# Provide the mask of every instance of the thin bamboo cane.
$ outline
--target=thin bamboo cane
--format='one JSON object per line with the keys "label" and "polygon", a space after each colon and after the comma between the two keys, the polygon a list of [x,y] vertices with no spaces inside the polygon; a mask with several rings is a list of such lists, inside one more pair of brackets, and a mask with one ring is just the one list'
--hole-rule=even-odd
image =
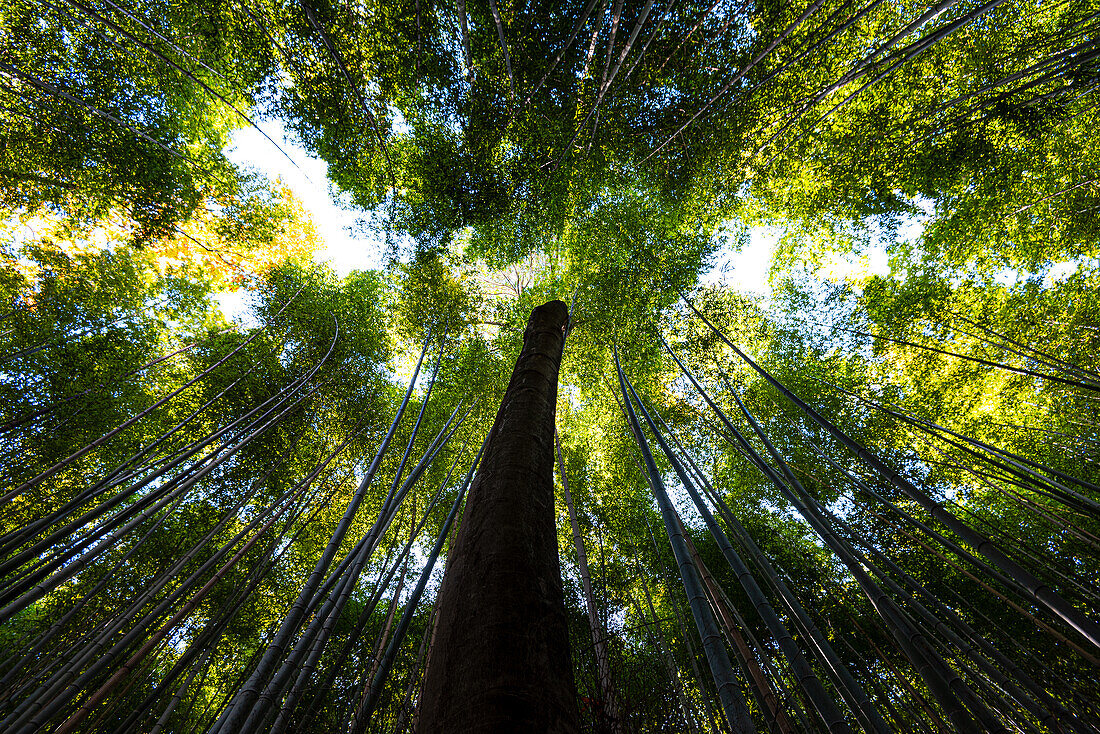
{"label": "thin bamboo cane", "polygon": [[616,355],[620,386],[630,426],[644,458],[651,488],[658,501],[665,521],[666,531],[670,538],[696,623],[704,646],[726,720],[733,731],[748,733],[755,729],[745,701],[737,686],[731,663],[720,636],[714,618],[706,604],[698,574],[687,553],[685,544],[672,519],[672,507],[660,475],[633,411],[626,378],[618,362]]}
{"label": "thin bamboo cane", "polygon": [[946,510],[936,501],[888,466],[879,458],[824,417],[790,391],[737,347],[694,307],[691,301],[686,301],[693,312],[747,364],[808,416],[903,492],[988,559],[1004,573],[1018,582],[1036,600],[1076,630],[1096,647],[1100,647],[1100,627],[1004,554],[1001,550]]}

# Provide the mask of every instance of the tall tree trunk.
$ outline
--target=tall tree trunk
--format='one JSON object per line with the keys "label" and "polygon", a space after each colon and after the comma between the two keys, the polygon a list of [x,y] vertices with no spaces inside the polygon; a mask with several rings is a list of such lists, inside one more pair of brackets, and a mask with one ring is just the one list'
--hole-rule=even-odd
{"label": "tall tree trunk", "polygon": [[460,531],[450,555],[440,591],[434,643],[422,689],[417,727],[418,732],[577,732],[579,728],[558,556],[553,491],[553,443],[558,374],[569,310],[563,302],[554,301],[533,310],[524,337],[524,344],[486,445],[484,459],[470,493]]}

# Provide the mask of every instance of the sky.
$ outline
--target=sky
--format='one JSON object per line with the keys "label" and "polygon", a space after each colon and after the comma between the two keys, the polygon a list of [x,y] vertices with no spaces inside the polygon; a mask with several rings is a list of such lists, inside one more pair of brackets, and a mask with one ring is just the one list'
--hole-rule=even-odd
{"label": "sky", "polygon": [[[317,260],[326,262],[342,277],[354,269],[374,269],[382,265],[383,243],[370,233],[361,231],[354,226],[364,213],[341,202],[331,186],[327,176],[328,163],[310,155],[292,140],[287,140],[284,126],[278,119],[258,123],[270,141],[255,128],[247,127],[236,130],[225,155],[236,165],[256,170],[288,186],[311,216],[323,243],[322,249],[314,254]],[[218,294],[215,298],[226,317],[231,319],[244,317],[248,292],[240,290]],[[276,141],[293,163],[271,141]]]}
{"label": "sky", "polygon": [[350,230],[364,212],[341,204],[333,194],[327,176],[327,163],[310,155],[294,142],[286,140],[284,128],[279,120],[260,122],[259,127],[289,155],[297,167],[257,130],[251,127],[241,128],[234,133],[231,146],[226,151],[228,158],[237,165],[257,169],[273,179],[279,179],[290,188],[311,215],[325,246],[317,255],[318,260],[326,260],[338,274],[345,275],[354,269],[370,269],[380,267],[383,247],[379,240],[368,233],[354,233]]}

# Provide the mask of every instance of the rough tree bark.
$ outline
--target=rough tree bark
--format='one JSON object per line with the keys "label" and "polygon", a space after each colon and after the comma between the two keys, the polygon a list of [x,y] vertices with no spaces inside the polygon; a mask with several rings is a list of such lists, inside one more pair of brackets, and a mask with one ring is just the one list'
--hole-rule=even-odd
{"label": "rough tree bark", "polygon": [[450,556],[439,594],[434,643],[430,652],[420,699],[417,732],[461,732],[472,734],[495,732],[578,732],[578,720],[557,547],[553,489],[554,436],[557,381],[569,311],[564,303],[555,300],[533,310],[524,335],[524,344],[494,423],[481,466],[470,492],[462,524]]}

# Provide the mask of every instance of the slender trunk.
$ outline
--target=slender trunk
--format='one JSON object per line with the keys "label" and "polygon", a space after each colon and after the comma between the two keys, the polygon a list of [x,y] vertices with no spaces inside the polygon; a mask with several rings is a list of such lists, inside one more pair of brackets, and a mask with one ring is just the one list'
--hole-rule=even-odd
{"label": "slender trunk", "polygon": [[[233,509],[201,542],[197,544],[135,602],[126,613],[117,617],[106,631],[98,635],[96,640],[71,658],[68,663],[41,686],[1,725],[26,734],[35,731],[65,706],[143,634],[144,630],[155,622],[189,592],[206,573],[273,512],[278,512],[272,523],[290,507],[294,490],[290,490],[260,513],[233,538],[220,548],[152,610],[134,623],[133,618],[162,589],[170,578],[201,551],[221,526],[233,516],[239,507]],[[197,602],[216,580],[233,566],[244,552],[271,526],[269,522],[244,547],[192,600]],[[130,628],[109,650],[102,651],[111,638],[129,622]]]}
{"label": "slender trunk", "polygon": [[[317,491],[301,503],[300,507],[285,521],[280,531],[271,538],[262,558],[250,571],[246,585],[232,596],[221,612],[211,617],[203,631],[192,639],[187,649],[153,690],[125,721],[115,727],[116,734],[128,734],[132,731],[142,729],[141,725],[147,715],[157,711],[153,704],[170,685],[202,655],[204,660],[192,670],[191,677],[207,664],[208,654],[214,650],[226,629],[246,602],[250,600],[252,592],[267,576],[267,572],[277,564],[295,544],[301,533],[311,525],[317,514],[316,508],[288,539],[287,534],[298,522],[321,492]],[[334,495],[338,486],[334,485],[320,501],[319,507],[324,507]],[[171,704],[158,721],[163,723],[167,714],[178,702]],[[283,549],[275,554],[277,546]]]}
{"label": "slender trunk", "polygon": [[[621,67],[622,62],[629,52],[654,3],[654,0],[647,0],[647,4],[645,5],[632,33],[613,68],[609,71],[606,65],[603,71],[602,79],[595,102],[581,123],[577,126],[571,139],[558,160],[559,164],[572,149],[577,139],[586,126],[589,120],[596,116],[596,120],[593,124],[593,130],[589,142],[590,147],[598,125],[598,109]],[[619,17],[617,13],[613,19],[611,45],[613,43]],[[608,64],[610,64],[612,48],[609,44],[608,55]]]}
{"label": "slender trunk", "polygon": [[[702,714],[708,731],[712,734],[721,734],[719,727],[718,716],[714,709],[708,689],[699,666],[699,656],[693,643],[677,600],[670,598],[669,603],[686,652],[686,657],[690,666],[695,688],[698,690],[703,710]],[[657,548],[656,540],[650,527],[650,536]]]}
{"label": "slender trunk", "polygon": [[659,506],[697,629],[699,633],[727,723],[734,732],[747,734],[755,729],[748,707],[740,689],[715,619],[707,604],[700,579],[688,553],[684,539],[674,521],[674,510],[663,481],[633,408],[632,399],[641,403],[620,366],[616,352],[616,366],[628,423],[643,457],[648,481]]}
{"label": "slender trunk", "polygon": [[[1052,360],[1049,364],[1064,370],[1082,372],[1100,380],[1100,372],[1090,370],[1060,359],[1054,355],[1030,345],[1022,343],[981,324],[969,319],[960,313],[948,311],[955,317],[990,334],[998,337],[1015,346],[1027,351],[1030,351]],[[1078,49],[1089,48],[1093,42],[1087,42],[1074,47]],[[1055,57],[1065,54],[1074,49],[1068,49],[1055,55]],[[1009,349],[1020,356],[1027,358],[1027,355]],[[966,333],[956,327],[952,326],[955,330]]]}
{"label": "slender trunk", "polygon": [[413,695],[419,681],[431,637],[436,610],[435,601],[432,606],[427,616],[427,624],[421,637],[421,641],[414,666],[410,669],[406,677],[407,681],[394,728],[395,732],[404,732],[409,728],[415,728],[415,722],[410,720],[415,714],[415,709],[412,703]]}
{"label": "slender trunk", "polygon": [[372,657],[372,663],[366,680],[373,680],[379,666],[384,649],[387,644],[400,597],[403,590],[408,568],[406,560],[390,603],[385,622],[377,641],[376,649]]}
{"label": "slender trunk", "polygon": [[620,708],[612,684],[606,641],[607,634],[599,618],[597,607],[594,598],[586,553],[570,491],[560,442],[555,431],[555,441],[559,472],[570,520],[572,535],[578,558],[578,568],[581,579],[597,665],[601,693],[610,730],[616,734],[622,731],[622,722],[620,718]]}
{"label": "slender trunk", "polygon": [[684,34],[677,46],[669,53],[657,68],[654,73],[654,77],[658,77],[668,63],[702,25],[710,14],[717,6],[720,0],[716,0],[700,15],[698,20],[686,34]]}
{"label": "slender trunk", "polygon": [[211,646],[204,651],[201,659],[197,665],[189,671],[187,676],[168,703],[150,730],[150,734],[159,734],[163,729],[169,718],[181,701],[183,697],[200,671],[205,669],[215,647]]}
{"label": "slender trunk", "polygon": [[1049,381],[1073,387],[1096,391],[1100,391],[1100,385],[1088,378],[1075,379],[1062,377],[969,355],[958,353],[935,347],[873,333],[844,329],[853,334],[946,356],[951,358],[964,360],[985,366],[1012,372],[1018,374]]}
{"label": "slender trunk", "polygon": [[[742,547],[785,604],[790,617],[812,643],[813,650],[851,710],[859,716],[866,730],[884,734],[890,731],[876,707],[839,657],[826,637],[809,616],[799,601],[748,532],[738,521],[725,502],[705,477],[692,458],[680,444],[682,454],[699,479],[704,490]],[[694,376],[674,355],[669,351],[704,398],[709,401],[709,396],[695,380]],[[761,615],[766,620],[770,617]]]}
{"label": "slender trunk", "polygon": [[336,64],[348,86],[355,96],[361,111],[367,117],[385,162],[386,172],[391,184],[396,185],[392,170],[392,163],[383,133],[379,126],[378,121],[362,93],[361,88],[352,77],[345,62],[344,58],[323,25],[319,22],[308,0],[299,0],[299,4],[303,11],[310,26],[318,33],[328,53]]}
{"label": "slender trunk", "polygon": [[763,594],[756,581],[732,546],[710,511],[703,501],[686,470],[658,430],[644,404],[639,402],[642,413],[674,469],[682,484],[689,494],[749,598],[774,637],[791,665],[799,683],[805,690],[830,731],[845,732],[850,730],[843,716],[812,670],[798,646]]}
{"label": "slender trunk", "polygon": [[902,533],[938,558],[969,578],[995,597],[999,599],[1052,637],[1069,646],[1094,667],[1100,668],[1100,659],[1095,656],[1051,626],[1033,615],[1021,606],[968,571],[959,564],[926,543],[918,537],[902,529]]}
{"label": "slender trunk", "polygon": [[678,523],[684,535],[688,549],[699,570],[712,605],[727,635],[737,650],[745,668],[749,672],[757,690],[761,709],[768,712],[769,720],[775,723],[777,728],[785,734],[791,734],[794,728],[783,710],[779,705],[767,679],[739,631],[738,626],[732,618],[731,613],[732,605],[703,562],[694,544],[687,535],[681,520],[677,517]]}
{"label": "slender trunk", "polygon": [[[262,721],[270,702],[277,703],[295,676],[299,682],[283,704],[272,733],[278,734],[301,693],[301,688],[312,674],[363,569],[381,540],[406,496],[458,427],[448,431],[461,406],[456,407],[446,424],[432,442],[405,482],[397,489],[415,439],[437,372],[433,376],[396,476],[383,502],[380,515],[363,539],[353,556],[347,572],[341,579],[332,594],[320,609],[260,696],[243,726],[243,731],[250,731]],[[324,594],[317,594],[314,599],[320,600]]]}
{"label": "slender trunk", "polygon": [[470,484],[475,470],[483,455],[484,445],[475,458],[458,490],[455,500],[446,518],[417,583],[410,596],[392,639],[368,678],[366,687],[352,723],[352,734],[361,734],[378,701],[384,682],[389,676],[400,645],[404,639],[442,548],[449,535],[454,522]]}
{"label": "slender trunk", "polygon": [[1100,626],[1087,616],[1010,558],[987,538],[944,509],[941,504],[888,466],[880,458],[828,420],[788,389],[735,345],[687,300],[692,311],[751,368],[778,390],[812,420],[828,432],[882,476],[951,530],[963,541],[972,546],[1002,572],[1024,588],[1029,596],[1044,606],[1054,615],[1073,628],[1095,646],[1100,648]]}
{"label": "slender trunk", "polygon": [[[310,603],[310,609],[321,603],[320,608],[261,696],[260,701],[270,700],[276,704],[296,676],[297,680],[283,703],[270,734],[280,734],[289,723],[289,714],[299,699],[304,686],[312,674],[366,564],[376,549],[406,496],[458,427],[447,432],[459,409],[458,407],[395,496],[391,494],[383,505],[383,512],[336,573],[331,575],[334,584],[324,586]],[[243,727],[243,731],[253,731],[263,720],[264,714],[258,701]]]}
{"label": "slender trunk", "polygon": [[[1100,517],[1100,503],[1039,472],[1047,472],[1065,481],[1074,483],[1093,492],[1100,492],[1100,486],[1072,476],[1051,467],[982,441],[971,438],[927,420],[921,419],[899,411],[823,380],[822,383],[882,412],[916,427],[922,431],[1014,475],[1027,484],[1036,486],[1036,490],[1070,506]],[[1039,488],[1037,484],[1044,484],[1059,493],[1055,495]],[[950,435],[954,440],[945,437]]]}
{"label": "slender trunk", "polygon": [[411,397],[424,358],[430,343],[430,335],[426,340],[403,400],[372,462],[330,539],[295,601],[283,619],[278,632],[265,650],[260,662],[245,685],[235,693],[228,706],[210,730],[210,734],[223,731],[234,732],[243,725],[278,662],[282,657],[306,615],[323,576],[331,564],[378,469]]}
{"label": "slender trunk", "polygon": [[608,73],[612,62],[613,54],[618,28],[620,23],[623,4],[623,0],[615,0],[612,12],[610,33],[607,48],[606,58],[601,75],[601,90],[608,84]]}
{"label": "slender trunk", "polygon": [[556,300],[533,310],[524,337],[524,345],[491,432],[441,587],[436,628],[437,637],[423,682],[417,731],[492,732],[501,731],[578,732],[578,721],[557,547],[553,492],[553,437],[558,376],[568,316],[566,304]]}
{"label": "slender trunk", "polygon": [[[160,465],[175,461],[188,447],[160,457],[144,465],[139,465],[128,474],[123,473],[159,445],[165,441],[225,395],[256,367],[257,363],[253,362],[243,374],[188,416],[108,473],[88,489],[83,490],[70,500],[49,514],[33,521],[24,527],[0,536],[0,556],[6,556],[23,543],[51,525],[62,520],[84,504],[113,488],[132,480]],[[81,524],[86,524],[89,518],[93,519],[111,506],[102,504],[89,511],[96,514],[82,516]],[[205,440],[214,441],[221,432],[217,432],[207,436]],[[117,504],[121,499],[112,498],[106,501]],[[228,426],[226,430],[244,420],[243,418]],[[196,448],[194,443],[190,448]]]}
{"label": "slender trunk", "polygon": [[[110,379],[101,382],[78,393],[59,398],[47,404],[39,403],[25,407],[32,408],[31,412],[18,417],[12,417],[0,427],[0,434],[6,433],[29,423],[50,413],[55,412],[62,406],[75,400],[94,394],[99,395],[110,394],[111,389],[119,386],[125,378],[136,375],[156,365],[182,353],[196,346],[200,342],[193,342],[166,354],[152,359],[140,366],[118,375],[112,375]],[[220,334],[229,330],[222,330],[213,334]]]}
{"label": "slender trunk", "polygon": [[268,520],[198,591],[192,594],[190,598],[176,614],[159,628],[108,680],[85,701],[82,707],[55,730],[56,734],[68,734],[76,728],[99,702],[111,694],[114,688],[171,632],[196,608],[203,598],[227,572],[231,570],[253,545],[262,538],[265,534],[292,505],[287,504]]}
{"label": "slender trunk", "polygon": [[[96,557],[101,550],[108,548],[145,519],[151,517],[177,497],[184,495],[200,480],[239,451],[248,443],[275,425],[297,407],[309,394],[308,392],[267,423],[249,434],[244,440],[190,476],[177,487],[157,501],[153,506],[129,522],[78,559],[72,560],[74,551],[51,563],[52,568],[57,568],[66,560],[72,561],[32,589],[12,592],[21,595],[0,611],[0,620],[6,620],[81,570]],[[161,496],[159,489],[146,498]],[[93,535],[84,545],[90,544],[97,536]],[[165,487],[171,486],[173,482],[168,482]],[[134,508],[142,506],[136,502]]]}
{"label": "slender trunk", "polygon": [[[1017,680],[1030,688],[1035,685],[1027,676],[977,634],[921,584],[904,571],[885,555],[875,550],[875,555],[894,573],[906,581],[909,586],[927,598],[939,613],[946,616],[968,636],[966,640],[886,575],[883,579],[899,597],[906,595],[912,606],[925,623],[938,631],[959,650],[973,661],[994,684],[1007,693],[1052,732],[1061,734],[1064,730],[1059,722],[1064,721],[1080,734],[1089,734],[1078,723],[1072,720],[1072,715],[1044,691],[1034,688],[1039,695],[1041,704],[1017,685]],[[1010,678],[981,653],[983,652],[1002,666],[1007,663],[1006,669],[1013,673]],[[981,651],[972,646],[967,639],[975,641]]]}
{"label": "slender trunk", "polygon": [[583,67],[579,79],[581,85],[588,78],[592,60],[594,56],[598,35],[606,21],[605,16],[608,0],[602,0],[600,8],[597,15],[598,21],[590,37]]}
{"label": "slender trunk", "polygon": [[656,630],[653,636],[656,640],[666,666],[668,676],[684,714],[684,718],[690,732],[697,734],[699,730],[692,707],[685,693],[677,671],[677,667],[660,625],[660,621],[654,609],[651,594],[639,567],[639,578],[646,598],[646,602],[652,622],[647,621],[644,611],[638,608],[639,617],[645,622],[646,629],[650,629],[651,623]]}
{"label": "slender trunk", "polygon": [[466,5],[465,0],[457,0],[457,6],[456,10],[458,18],[463,48],[466,71],[466,78],[468,82],[473,83],[475,72],[473,65],[471,49],[468,30],[468,22]]}
{"label": "slender trunk", "polygon": [[509,85],[509,100],[514,103],[515,95],[515,85],[513,72],[502,20],[496,0],[489,0],[489,5],[493,16],[499,43],[506,69]]}
{"label": "slender trunk", "polygon": [[524,102],[524,107],[526,107],[545,82],[548,77],[554,70],[564,54],[571,48],[573,43],[594,9],[597,0],[588,0],[570,35],[551,61],[547,69],[543,74],[539,81],[527,96]]}
{"label": "slender trunk", "polygon": [[781,42],[811,15],[824,4],[824,0],[815,0],[803,13],[800,17],[782,31],[767,47],[744,67],[714,95],[685,123],[663,142],[649,153],[644,160],[648,159],[659,152],[694,123],[722,96],[744,77],[754,67],[776,48]]}
{"label": "slender trunk", "polygon": [[[209,375],[258,337],[266,329],[257,329],[250,337],[197,376],[172,391],[118,426],[52,466],[40,474],[4,495],[0,501],[7,501],[27,490],[36,486],[59,472],[97,447],[111,440],[120,433]],[[326,361],[331,352],[331,348],[321,361]]]}
{"label": "slender trunk", "polygon": [[[390,565],[392,558],[388,558],[382,563],[383,569],[390,568],[384,579],[380,577],[375,583],[372,595],[361,611],[353,631],[348,637],[339,653],[329,665],[323,682],[318,687],[319,691],[330,691],[337,675],[343,670],[343,666],[353,647],[360,639],[362,631],[380,599],[384,589],[388,588],[399,566],[406,563],[414,542],[430,518],[434,508],[448,484],[453,473],[466,447],[465,442],[458,452],[444,480],[430,501],[423,517],[420,522],[410,533],[409,539],[395,561]],[[307,709],[303,721],[308,723],[321,698],[321,694],[317,693]],[[362,679],[365,675],[365,665],[360,665],[356,679]],[[355,712],[349,710],[348,716],[340,716],[340,720],[345,720]],[[367,676],[366,683],[372,680]]]}
{"label": "slender trunk", "polygon": [[794,475],[753,416],[735,394],[735,399],[744,416],[783,474],[782,479],[763,462],[743,437],[739,437],[744,448],[753,455],[757,465],[769,475],[773,482],[845,565],[883,620],[898,646],[913,663],[936,699],[959,729],[969,731],[979,724],[988,731],[998,733],[1004,731],[1004,727],[937,652],[914,622],[871,576],[865,568],[882,575],[867,559],[838,534],[814,499]]}

